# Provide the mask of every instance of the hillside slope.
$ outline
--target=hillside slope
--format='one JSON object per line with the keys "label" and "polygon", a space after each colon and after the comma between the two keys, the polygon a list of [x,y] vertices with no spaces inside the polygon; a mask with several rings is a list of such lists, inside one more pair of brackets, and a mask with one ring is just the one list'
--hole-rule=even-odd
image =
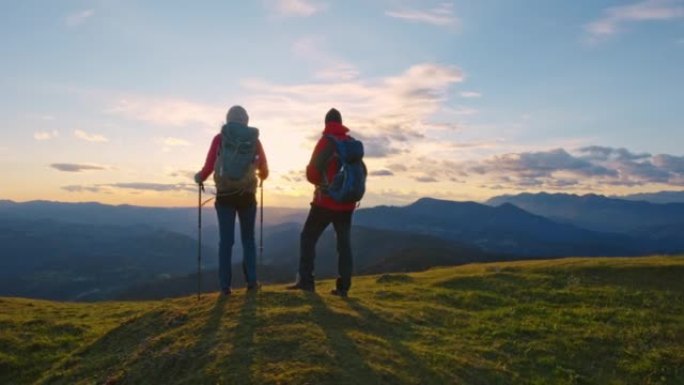
{"label": "hillside slope", "polygon": [[628,259],[581,259],[483,264],[437,269],[411,275],[397,274],[356,278],[351,299],[343,300],[323,293],[333,283],[321,282],[319,294],[289,293],[278,287],[266,287],[260,294],[248,296],[240,292],[228,299],[206,294],[199,303],[192,297],[156,302],[111,302],[91,304],[60,303],[8,298],[0,298],[0,383],[5,384],[159,384],[511,384],[684,384],[684,257],[653,257]]}

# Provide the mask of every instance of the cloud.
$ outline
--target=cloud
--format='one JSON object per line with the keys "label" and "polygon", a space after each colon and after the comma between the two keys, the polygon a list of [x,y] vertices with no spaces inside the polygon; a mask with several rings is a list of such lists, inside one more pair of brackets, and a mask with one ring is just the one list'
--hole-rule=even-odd
{"label": "cloud", "polygon": [[394,174],[392,171],[384,169],[380,169],[382,170],[377,170],[369,172],[369,175],[372,176],[382,177],[389,176],[393,176]]}
{"label": "cloud", "polygon": [[266,3],[270,11],[280,16],[287,17],[309,17],[325,9],[324,4],[308,0],[268,0]]}
{"label": "cloud", "polygon": [[328,80],[352,80],[358,77],[360,73],[356,67],[350,64],[346,63],[338,63],[316,71],[314,75],[316,79],[327,81]]}
{"label": "cloud", "polygon": [[521,189],[536,188],[554,190],[562,190],[568,188],[576,188],[590,191],[599,190],[607,186],[620,186],[624,187],[641,186],[649,184],[663,184],[673,186],[684,186],[684,157],[665,154],[652,155],[647,153],[635,153],[626,149],[601,146],[590,146],[569,151],[562,148],[544,151],[503,154],[482,160],[464,163],[457,166],[471,177],[483,177],[492,185],[512,189]]}
{"label": "cloud", "polygon": [[616,148],[600,146],[589,146],[578,149],[578,152],[582,154],[582,157],[590,160],[601,161],[615,160],[618,161],[627,161],[645,159],[651,157],[651,154],[646,153],[636,154],[624,148]]}
{"label": "cloud", "polygon": [[223,106],[199,103],[178,98],[154,97],[135,95],[129,95],[120,98],[104,111],[104,112],[121,116],[128,119],[135,120],[162,126],[188,126],[192,125],[215,126],[220,125],[224,119],[227,109]]}
{"label": "cloud", "polygon": [[463,98],[481,98],[482,96],[482,94],[478,92],[470,91],[464,91],[459,93],[459,95]]}
{"label": "cloud", "polygon": [[423,63],[412,66],[399,75],[369,80],[342,80],[291,85],[276,84],[258,80],[245,81],[243,85],[247,92],[252,95],[250,105],[255,116],[278,116],[280,125],[287,124],[297,134],[303,135],[312,140],[310,127],[319,126],[324,113],[333,105],[342,112],[344,121],[352,130],[353,135],[365,141],[368,157],[385,157],[399,154],[413,148],[416,142],[424,139],[426,126],[430,125],[432,116],[444,108],[443,104],[448,100],[448,91],[451,86],[464,80],[464,75],[458,67],[429,63]]}
{"label": "cloud", "polygon": [[435,183],[439,181],[434,177],[430,176],[417,176],[419,177],[414,177],[414,180],[420,183]]}
{"label": "cloud", "polygon": [[87,164],[58,163],[54,163],[49,166],[59,171],[66,172],[73,172],[73,173],[85,171],[94,171],[105,170],[107,167],[97,165]]}
{"label": "cloud", "polygon": [[196,185],[183,183],[179,184],[150,183],[139,182],[139,183],[135,182],[133,183],[119,183],[103,185],[102,186],[115,188],[122,189],[134,190],[147,191],[159,192],[180,191],[186,191],[195,192],[197,188]]}
{"label": "cloud", "polygon": [[603,12],[603,17],[586,25],[585,30],[590,36],[593,41],[599,41],[612,36],[620,32],[625,24],[649,21],[666,21],[684,18],[684,7],[681,0],[647,0],[628,5],[612,7],[607,9]]}
{"label": "cloud", "polygon": [[500,155],[482,162],[478,166],[471,168],[470,171],[480,174],[484,174],[494,172],[514,175],[519,176],[524,179],[531,179],[551,176],[554,172],[561,171],[568,171],[583,176],[589,177],[594,176],[615,175],[615,172],[604,167],[598,166],[586,160],[573,156],[564,149],[560,148],[547,151],[522,153],[516,153]]}
{"label": "cloud", "polygon": [[468,116],[475,115],[479,114],[479,110],[473,108],[460,106],[456,108],[452,108],[445,110],[449,113],[458,116]]}
{"label": "cloud", "polygon": [[423,23],[443,27],[453,27],[458,26],[460,22],[454,12],[452,3],[443,3],[438,6],[428,10],[408,9],[394,10],[385,12],[386,15],[390,17],[417,23]]}
{"label": "cloud", "polygon": [[281,175],[281,179],[282,179],[287,182],[296,183],[300,183],[305,181],[305,174],[304,170],[291,170],[286,173],[287,174]]}
{"label": "cloud", "polygon": [[186,184],[182,183],[176,184],[152,183],[142,183],[133,182],[129,183],[100,184],[90,185],[70,185],[61,187],[63,190],[74,193],[91,192],[95,193],[110,192],[117,189],[126,190],[131,190],[149,192],[196,192],[197,187],[193,184]]}
{"label": "cloud", "polygon": [[76,27],[83,24],[95,14],[94,10],[88,9],[89,10],[84,10],[76,12],[70,14],[65,17],[65,24],[70,27]]}
{"label": "cloud", "polygon": [[53,139],[59,136],[59,132],[57,130],[53,130],[51,131],[42,131],[36,132],[33,134],[33,138],[38,141],[44,141]]}
{"label": "cloud", "polygon": [[165,146],[170,147],[180,147],[189,146],[192,144],[186,140],[178,138],[172,137],[166,137],[164,138],[160,138],[159,141],[161,143]]}
{"label": "cloud", "polygon": [[98,193],[102,191],[102,188],[95,186],[72,185],[71,185],[67,185],[69,186],[63,186],[60,188],[68,192],[75,193],[81,193],[85,192]]}
{"label": "cloud", "polygon": [[194,177],[196,173],[196,171],[188,170],[177,170],[169,173],[169,176],[175,178],[179,178],[190,179],[190,180],[194,179]]}
{"label": "cloud", "polygon": [[82,130],[74,130],[73,135],[78,139],[90,142],[101,143],[108,142],[109,140],[105,136],[98,134],[94,134],[88,133]]}
{"label": "cloud", "polygon": [[321,68],[314,72],[314,78],[318,80],[328,81],[352,80],[359,77],[359,70],[353,65],[346,62],[341,58],[327,49],[327,43],[324,37],[318,35],[314,36],[306,36],[299,39],[294,42],[291,49],[292,53],[297,57],[311,63]]}
{"label": "cloud", "polygon": [[403,151],[392,144],[392,140],[390,136],[370,136],[362,133],[358,133],[354,136],[363,142],[364,146],[364,154],[365,158],[384,158],[393,155],[399,154]]}
{"label": "cloud", "polygon": [[501,147],[504,140],[500,138],[499,139],[465,142],[459,142],[455,141],[448,144],[449,147],[455,149],[469,149],[476,148],[489,149],[494,148]]}

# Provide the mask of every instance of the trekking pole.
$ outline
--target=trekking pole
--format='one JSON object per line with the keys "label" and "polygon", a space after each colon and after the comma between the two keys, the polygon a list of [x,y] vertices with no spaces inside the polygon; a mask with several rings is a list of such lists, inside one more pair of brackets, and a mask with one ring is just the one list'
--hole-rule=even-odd
{"label": "trekking pole", "polygon": [[263,232],[264,210],[263,200],[264,196],[263,185],[263,180],[261,180],[259,185],[260,189],[260,240],[259,251],[260,255],[259,256],[260,261],[259,262],[260,267],[263,271],[263,254],[264,250],[263,243]]}
{"label": "trekking pole", "polygon": [[202,241],[202,193],[204,190],[204,185],[200,182],[198,192],[199,190],[198,199],[198,241],[197,278],[197,301],[201,300],[200,299],[201,293],[201,263]]}

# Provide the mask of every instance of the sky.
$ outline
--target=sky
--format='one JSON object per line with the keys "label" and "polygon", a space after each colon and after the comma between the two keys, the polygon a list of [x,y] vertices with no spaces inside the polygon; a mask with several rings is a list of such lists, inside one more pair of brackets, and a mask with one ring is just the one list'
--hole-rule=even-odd
{"label": "sky", "polygon": [[353,136],[364,141],[369,175],[363,206],[407,204],[421,197],[481,201],[497,195],[539,191],[617,195],[665,190],[682,190],[684,181],[684,0],[520,0],[424,1],[402,0],[265,0],[239,1],[24,0],[0,1],[0,199],[80,201],[157,206],[192,206],[197,200],[192,177],[201,167],[212,138],[219,132],[229,106],[240,104],[248,110],[251,125],[258,127],[272,172],[264,187],[267,206],[306,207],[314,190],[303,173],[329,107],[338,107]]}

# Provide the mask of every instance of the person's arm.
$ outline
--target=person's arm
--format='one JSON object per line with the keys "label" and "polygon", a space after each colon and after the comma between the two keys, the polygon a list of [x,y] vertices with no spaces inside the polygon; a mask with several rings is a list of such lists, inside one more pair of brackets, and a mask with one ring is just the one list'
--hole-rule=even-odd
{"label": "person's arm", "polygon": [[263,148],[262,144],[258,139],[257,144],[257,165],[258,175],[261,180],[264,180],[268,178],[269,172],[268,164],[264,149]]}
{"label": "person's arm", "polygon": [[221,144],[221,136],[217,134],[214,138],[212,142],[206,158],[205,163],[203,167],[195,176],[195,182],[199,184],[205,181],[211,174],[214,170],[214,166],[218,155],[219,148]]}
{"label": "person's arm", "polygon": [[327,164],[334,152],[333,143],[328,138],[322,137],[318,142],[312,154],[309,164],[307,165],[306,172],[307,180],[314,185],[318,186],[324,183],[324,176],[327,171]]}

